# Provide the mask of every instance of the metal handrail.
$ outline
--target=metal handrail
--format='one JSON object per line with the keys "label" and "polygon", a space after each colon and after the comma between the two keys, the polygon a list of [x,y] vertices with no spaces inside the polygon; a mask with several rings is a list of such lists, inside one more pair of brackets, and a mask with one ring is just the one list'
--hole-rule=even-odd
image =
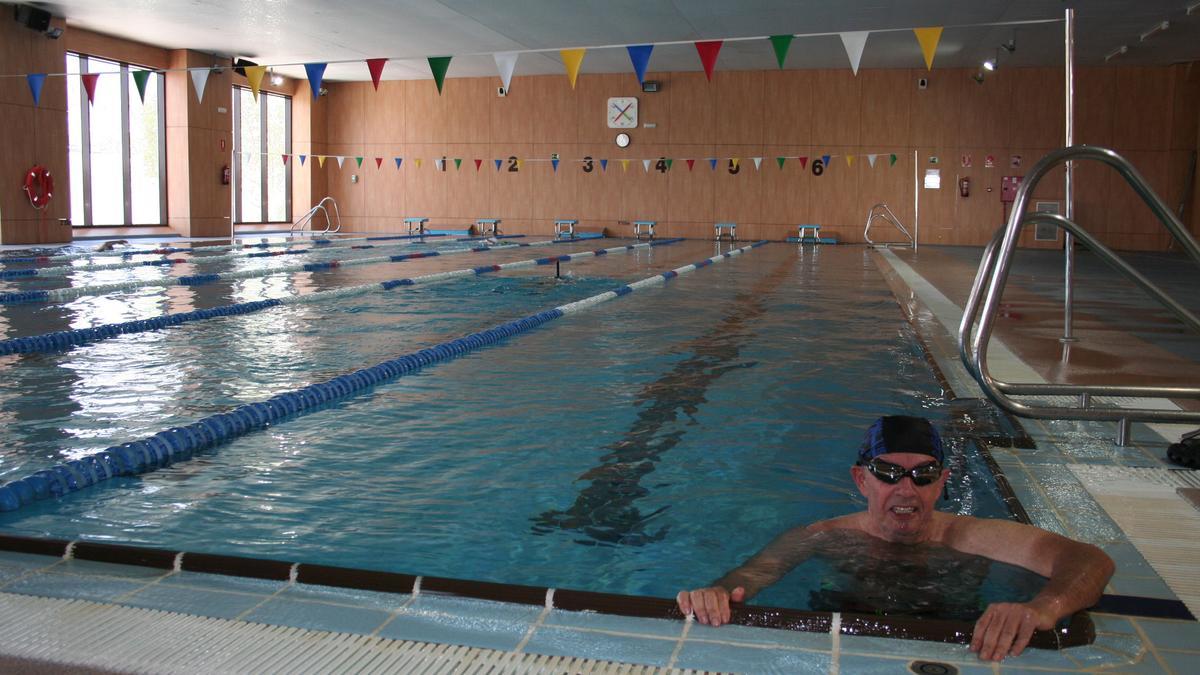
{"label": "metal handrail", "polygon": [[[916,249],[915,240],[891,210],[886,203],[878,203],[871,207],[868,214],[864,231],[863,236],[866,242],[870,245],[875,245],[874,241],[870,239],[869,232],[873,222],[876,219],[881,219],[890,223],[900,231],[908,240],[908,245]],[[886,245],[890,243],[904,243],[902,242],[886,242],[880,245]],[[882,213],[876,211],[882,209]]]}
{"label": "metal handrail", "polygon": [[[325,230],[320,232],[312,231],[314,235],[319,234],[338,233],[341,227],[340,216],[336,201],[330,196],[326,196],[321,200],[304,215],[293,224],[288,232],[293,232],[304,225],[310,223],[318,211],[322,212],[325,216],[327,224]],[[328,211],[323,205],[327,202],[331,203],[333,207],[336,220],[336,228],[333,224]]]}
{"label": "metal handrail", "polygon": [[[1036,164],[1018,190],[1008,222],[986,246],[959,326],[959,352],[965,366],[991,400],[1004,409],[1018,416],[1046,419],[1070,419],[1119,422],[1117,443],[1127,445],[1130,421],[1200,422],[1200,412],[1143,408],[1090,408],[1091,396],[1126,396],[1180,398],[1200,398],[1200,387],[1178,387],[1083,385],[1027,383],[1016,384],[999,381],[990,374],[987,365],[987,350],[1018,237],[1023,227],[1040,223],[1052,224],[1076,236],[1102,260],[1127,277],[1170,310],[1186,325],[1200,333],[1200,319],[1165,293],[1074,221],[1056,214],[1025,212],[1035,185],[1055,166],[1069,160],[1096,160],[1113,167],[1145,202],[1199,266],[1200,246],[1175,215],[1130,163],[1113,150],[1080,144],[1049,153]],[[1040,406],[1014,401],[1010,395],[1078,395],[1078,407]],[[978,326],[972,339],[972,330],[978,317]]]}

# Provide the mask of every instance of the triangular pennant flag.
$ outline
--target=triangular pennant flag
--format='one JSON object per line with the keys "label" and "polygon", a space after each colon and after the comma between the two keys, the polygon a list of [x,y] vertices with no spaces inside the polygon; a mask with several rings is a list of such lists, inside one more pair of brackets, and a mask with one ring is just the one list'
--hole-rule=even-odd
{"label": "triangular pennant flag", "polygon": [[141,102],[144,103],[145,92],[149,76],[152,72],[150,71],[138,69],[131,72],[133,78],[138,91]]}
{"label": "triangular pennant flag", "polygon": [[637,78],[640,85],[644,83],[645,74],[650,56],[653,50],[653,45],[632,45],[626,47]]}
{"label": "triangular pennant flag", "polygon": [[853,155],[846,155],[846,160],[848,167],[852,167],[855,156]]}
{"label": "triangular pennant flag", "polygon": [[556,157],[551,159],[553,170],[556,174],[560,160]]}
{"label": "triangular pennant flag", "polygon": [[199,69],[191,69],[190,73],[193,85],[197,96],[198,102],[202,103],[206,84],[210,71],[208,68],[203,68]]}
{"label": "triangular pennant flag", "polygon": [[435,80],[439,94],[442,94],[443,85],[448,68],[451,61],[452,57],[448,56],[430,57],[427,58],[431,72]]}
{"label": "triangular pennant flag", "polygon": [[710,168],[715,171],[717,164],[718,160],[715,158],[709,158]]}
{"label": "triangular pennant flag", "polygon": [[668,159],[665,159],[665,164],[668,171],[672,168],[673,162],[674,160],[670,158],[666,158]]}
{"label": "triangular pennant flag", "polygon": [[874,168],[877,158],[877,154],[868,154],[867,157],[870,167]]}
{"label": "triangular pennant flag", "polygon": [[305,68],[314,99],[319,98],[320,94],[321,84],[327,63],[305,63]]}
{"label": "triangular pennant flag", "polygon": [[284,154],[282,156],[282,161],[284,165],[286,165],[288,161],[290,155]]}
{"label": "triangular pennant flag", "polygon": [[317,159],[318,159],[319,167],[323,168],[325,162],[327,158],[326,156],[322,155],[316,155]]}
{"label": "triangular pennant flag", "polygon": [[642,160],[644,167],[644,172],[648,173],[650,165],[651,160],[649,159],[644,159]]}
{"label": "triangular pennant flag", "polygon": [[731,165],[735,170],[739,168],[740,160],[740,158],[731,158]]}
{"label": "triangular pennant flag", "polygon": [[462,159],[460,158],[454,158],[454,162],[456,167],[456,171],[461,169]]}
{"label": "triangular pennant flag", "polygon": [[444,159],[435,159],[435,169],[440,171],[444,170]]}
{"label": "triangular pennant flag", "polygon": [[822,162],[826,169],[831,168],[829,164],[830,157],[831,156],[827,154],[822,156]]}
{"label": "triangular pennant flag", "polygon": [[763,157],[754,157],[751,159],[753,159],[755,166],[756,170],[760,170]]}
{"label": "triangular pennant flag", "polygon": [[890,154],[890,159],[889,166],[894,166],[897,160],[897,155],[895,154]]}
{"label": "triangular pennant flag", "polygon": [[403,159],[402,157],[395,157],[394,160],[397,169],[398,171],[401,167],[401,166]]}
{"label": "triangular pennant flag", "polygon": [[780,35],[770,36],[769,39],[772,44],[780,70],[784,67],[785,59],[794,36],[790,35]]}
{"label": "triangular pennant flag", "polygon": [[516,162],[516,167],[519,172],[522,167],[523,167],[524,160],[522,159],[517,159]]}
{"label": "triangular pennant flag", "polygon": [[579,71],[587,49],[580,48],[560,50],[560,55],[563,60],[572,89],[576,87],[576,82]]}
{"label": "triangular pennant flag", "polygon": [[706,75],[707,80],[711,82],[713,72],[716,60],[723,43],[720,39],[715,41],[700,41],[694,43]]}
{"label": "triangular pennant flag", "polygon": [[776,160],[778,164],[779,169],[781,170],[785,167],[784,166],[786,159],[786,157],[780,156],[781,157],[776,157]]}
{"label": "triangular pennant flag", "polygon": [[41,92],[45,81],[46,75],[44,74],[27,74],[27,82],[34,100],[35,106],[39,105]]}
{"label": "triangular pennant flag", "polygon": [[503,160],[501,159],[495,159],[494,162],[496,171],[499,171],[502,165]]}
{"label": "triangular pennant flag", "polygon": [[501,52],[493,55],[498,72],[503,86],[506,92],[510,90],[510,84],[518,56],[518,52]]}
{"label": "triangular pennant flag", "polygon": [[374,58],[365,60],[369,70],[374,88],[377,92],[383,69],[388,60],[387,58]]}
{"label": "triangular pennant flag", "polygon": [[301,165],[304,166],[306,161],[307,155],[301,154],[299,157]]}
{"label": "triangular pennant flag", "polygon": [[693,159],[687,159],[686,161],[689,171],[693,170],[695,160]]}
{"label": "triangular pennant flag", "polygon": [[94,104],[95,90],[99,75],[98,73],[87,73],[80,76],[86,92],[89,103]]}
{"label": "triangular pennant flag", "polygon": [[364,158],[365,157],[360,156],[356,156],[355,158],[357,165],[358,168],[361,168]]}
{"label": "triangular pennant flag", "polygon": [[375,157],[374,159],[377,166],[377,169],[381,169],[381,166],[383,159],[382,157]]}
{"label": "triangular pennant flag", "polygon": [[338,164],[338,168],[340,169],[344,166],[345,156],[338,155],[340,156],[336,156],[336,159]]}
{"label": "triangular pennant flag", "polygon": [[626,159],[622,159],[620,160],[622,167],[623,171],[627,171],[629,163],[630,160]]}
{"label": "triangular pennant flag", "polygon": [[798,160],[801,166],[802,171],[807,168],[808,158],[807,156],[802,156],[798,158]]}
{"label": "triangular pennant flag", "polygon": [[601,159],[600,162],[601,167],[603,172],[606,172],[608,161],[608,159]]}
{"label": "triangular pennant flag", "polygon": [[477,172],[480,170],[483,160],[481,159],[475,159],[474,162]]}
{"label": "triangular pennant flag", "polygon": [[417,169],[420,169],[423,161],[421,158],[415,158],[413,161],[415,162]]}
{"label": "triangular pennant flag", "polygon": [[927,70],[931,70],[934,57],[943,29],[942,27],[927,27],[923,28],[914,28],[913,31],[919,43],[927,66]]}
{"label": "triangular pennant flag", "polygon": [[851,65],[853,72],[856,76],[865,46],[865,43],[869,35],[869,31],[857,31],[853,32],[843,32],[840,35],[842,41]]}
{"label": "triangular pennant flag", "polygon": [[244,69],[246,74],[245,76],[250,86],[254,100],[257,101],[258,94],[260,90],[262,80],[266,71],[266,66],[248,66]]}

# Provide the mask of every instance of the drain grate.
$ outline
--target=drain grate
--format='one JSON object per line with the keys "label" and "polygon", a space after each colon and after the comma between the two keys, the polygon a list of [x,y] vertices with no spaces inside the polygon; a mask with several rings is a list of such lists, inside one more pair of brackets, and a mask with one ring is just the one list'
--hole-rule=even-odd
{"label": "drain grate", "polygon": [[375,673],[692,673],[697,671],[668,669],[585,658],[530,654],[274,626],[77,600],[68,600],[0,593],[0,653],[53,666],[154,673],[323,673],[338,672]]}

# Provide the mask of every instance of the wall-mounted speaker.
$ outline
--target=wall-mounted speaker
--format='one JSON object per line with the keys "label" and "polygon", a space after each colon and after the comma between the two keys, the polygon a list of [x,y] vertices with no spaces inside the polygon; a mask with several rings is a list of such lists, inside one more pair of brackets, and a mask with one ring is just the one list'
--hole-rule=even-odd
{"label": "wall-mounted speaker", "polygon": [[14,8],[14,19],[18,22],[33,30],[40,32],[45,32],[50,28],[51,14],[44,10],[34,7],[22,5],[16,5]]}

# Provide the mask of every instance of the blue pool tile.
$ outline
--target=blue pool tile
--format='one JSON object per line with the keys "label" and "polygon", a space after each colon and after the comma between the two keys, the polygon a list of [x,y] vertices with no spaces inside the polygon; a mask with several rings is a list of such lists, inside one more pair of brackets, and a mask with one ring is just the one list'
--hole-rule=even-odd
{"label": "blue pool tile", "polygon": [[544,626],[537,629],[526,646],[525,651],[531,653],[562,656],[572,656],[620,661],[647,665],[666,666],[677,644],[677,640],[628,637],[598,632]]}
{"label": "blue pool tile", "polygon": [[1158,577],[1157,573],[1149,564],[1138,549],[1130,543],[1122,541],[1122,542],[1105,544],[1100,547],[1111,557],[1116,564],[1116,576]]}
{"label": "blue pool tile", "polygon": [[1140,637],[1133,635],[1098,635],[1094,644],[1071,648],[1065,651],[1069,656],[1086,668],[1119,668],[1137,663],[1144,653],[1143,642]]}
{"label": "blue pool tile", "polygon": [[805,632],[734,625],[728,625],[715,628],[694,622],[687,636],[688,641],[696,640],[753,645],[769,645],[787,648],[808,649],[819,651],[830,651],[833,638],[827,633]]}
{"label": "blue pool tile", "polygon": [[571,628],[582,628],[660,637],[679,638],[685,625],[683,621],[675,620],[651,619],[602,614],[594,612],[581,612],[552,610],[545,619],[543,624]]}
{"label": "blue pool tile", "polygon": [[24,569],[34,569],[45,568],[60,562],[60,558],[56,557],[0,550],[0,567],[10,567]]}
{"label": "blue pool tile", "polygon": [[543,610],[542,607],[512,603],[506,603],[435,594],[423,593],[413,600],[406,609],[413,612],[437,613],[469,617],[476,617],[504,621],[533,622]]}
{"label": "blue pool tile", "polygon": [[282,625],[308,629],[367,635],[377,629],[391,616],[390,612],[378,609],[339,606],[321,603],[289,600],[277,598],[268,601],[241,618],[247,621],[276,625]]}
{"label": "blue pool tile", "polygon": [[1114,576],[1109,585],[1113,593],[1121,595],[1137,596],[1154,598],[1177,599],[1174,593],[1161,579],[1153,577],[1142,577]]}
{"label": "blue pool tile", "polygon": [[1172,621],[1141,619],[1136,619],[1137,624],[1143,629],[1150,640],[1157,648],[1172,650],[1185,650],[1200,651],[1200,622],[1190,621]]}
{"label": "blue pool tile", "polygon": [[950,665],[963,675],[982,675],[993,672],[990,666],[981,662],[967,663],[955,661],[943,661],[937,658],[929,657],[919,657],[902,660],[891,658],[844,654],[839,657],[839,671],[843,673],[852,673],[856,675],[894,675],[902,673],[913,673],[909,665],[916,661],[923,661],[937,663],[945,663]]}
{"label": "blue pool tile", "polygon": [[1121,635],[1136,634],[1137,632],[1130,618],[1121,615],[1096,613],[1092,612],[1090,616],[1096,628],[1097,634],[1116,634]]}
{"label": "blue pool tile", "polygon": [[971,653],[966,645],[926,641],[843,635],[840,639],[840,651],[846,655],[854,654],[863,655],[884,654],[892,656],[934,661],[963,662],[972,662],[976,656]]}
{"label": "blue pool tile", "polygon": [[51,572],[37,572],[25,578],[13,581],[4,588],[5,592],[61,598],[83,599],[103,602],[109,601],[144,587],[145,583],[119,579],[110,579],[75,575],[59,574]]}
{"label": "blue pool tile", "polygon": [[122,599],[122,604],[133,606],[164,610],[218,618],[233,619],[264,601],[266,597],[251,595],[156,584],[128,597]]}
{"label": "blue pool tile", "polygon": [[1173,672],[1182,675],[1189,673],[1194,673],[1200,670],[1200,652],[1183,653],[1179,652],[1160,651],[1159,654]]}
{"label": "blue pool tile", "polygon": [[167,575],[171,572],[165,569],[131,565],[126,565],[87,560],[69,560],[64,562],[55,569],[59,572],[82,575],[116,577],[149,582]]}
{"label": "blue pool tile", "polygon": [[277,597],[283,599],[326,603],[384,610],[390,612],[400,608],[411,600],[412,596],[408,594],[389,593],[304,584],[295,584],[279,593]]}
{"label": "blue pool tile", "polygon": [[511,618],[489,618],[467,614],[453,615],[424,611],[404,610],[379,631],[378,635],[384,638],[444,643],[509,651],[515,649],[533,624],[532,620],[515,620]]}
{"label": "blue pool tile", "polygon": [[166,577],[159,582],[163,585],[189,587],[239,593],[245,593],[263,596],[270,596],[286,586],[287,582],[214,574],[182,571]]}
{"label": "blue pool tile", "polygon": [[[729,672],[774,673],[800,675],[810,673],[831,673],[832,657],[827,653],[760,647],[738,646],[701,642],[694,643],[689,641],[682,648],[674,665],[676,668]],[[893,661],[890,673],[898,672]],[[841,670],[848,673],[860,671]]]}

